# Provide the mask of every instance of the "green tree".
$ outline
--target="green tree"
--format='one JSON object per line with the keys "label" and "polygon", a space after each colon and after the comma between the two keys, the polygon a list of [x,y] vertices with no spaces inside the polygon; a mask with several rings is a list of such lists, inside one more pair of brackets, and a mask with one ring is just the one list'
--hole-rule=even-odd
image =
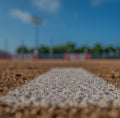
{"label": "green tree", "polygon": [[44,54],[49,53],[49,47],[45,46],[41,46],[38,50],[39,54],[42,54],[40,53]]}
{"label": "green tree", "polygon": [[106,53],[110,53],[111,52],[115,53],[116,50],[113,46],[109,46],[105,48],[104,51]]}
{"label": "green tree", "polygon": [[23,54],[24,53],[25,54],[29,52],[29,49],[25,46],[21,46],[19,47],[18,47],[16,52],[18,53],[16,54]]}
{"label": "green tree", "polygon": [[28,52],[33,54],[35,50],[35,48],[32,48],[29,50],[30,51]]}
{"label": "green tree", "polygon": [[88,46],[84,45],[85,46],[80,47],[75,50],[76,53],[90,53],[91,51],[91,50]]}
{"label": "green tree", "polygon": [[72,53],[75,52],[75,47],[76,47],[74,43],[67,43],[69,44],[65,45],[65,51],[68,52]]}
{"label": "green tree", "polygon": [[66,50],[65,46],[57,46],[53,48],[54,53],[62,53],[66,52]]}
{"label": "green tree", "polygon": [[75,52],[75,44],[73,43],[67,43],[69,44],[57,46],[53,48],[55,54],[56,53],[67,53],[67,52],[71,53]]}
{"label": "green tree", "polygon": [[120,47],[116,47],[115,50],[116,53],[119,54],[120,54]]}
{"label": "green tree", "polygon": [[92,49],[92,53],[95,54],[101,54],[103,51],[103,49],[101,45],[100,44],[96,44]]}

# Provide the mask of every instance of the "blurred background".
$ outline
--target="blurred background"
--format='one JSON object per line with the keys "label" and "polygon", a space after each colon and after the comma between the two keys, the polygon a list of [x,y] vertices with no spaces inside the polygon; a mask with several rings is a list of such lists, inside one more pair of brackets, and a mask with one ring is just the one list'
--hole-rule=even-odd
{"label": "blurred background", "polygon": [[25,59],[33,60],[36,59],[56,59],[77,60],[100,59],[120,59],[120,0],[60,0],[22,0],[18,1],[14,0],[1,0],[0,3],[0,59],[18,60]]}

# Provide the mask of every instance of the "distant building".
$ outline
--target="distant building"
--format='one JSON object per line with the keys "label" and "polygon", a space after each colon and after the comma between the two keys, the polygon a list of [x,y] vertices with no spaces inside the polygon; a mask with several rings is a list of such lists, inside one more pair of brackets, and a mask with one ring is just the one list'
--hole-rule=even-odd
{"label": "distant building", "polygon": [[7,52],[1,51],[0,49],[0,59],[7,59],[8,60],[12,59],[12,54],[11,54]]}

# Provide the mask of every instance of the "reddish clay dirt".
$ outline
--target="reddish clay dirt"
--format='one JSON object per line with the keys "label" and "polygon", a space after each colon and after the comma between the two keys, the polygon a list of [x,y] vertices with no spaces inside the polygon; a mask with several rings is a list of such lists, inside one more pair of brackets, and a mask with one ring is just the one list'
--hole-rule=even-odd
{"label": "reddish clay dirt", "polygon": [[[0,61],[0,96],[7,94],[9,91],[21,86],[26,83],[35,78],[41,74],[46,72],[53,68],[58,67],[80,67],[84,68],[109,82],[114,84],[118,87],[120,87],[120,60],[115,60],[117,61],[111,60],[103,60],[79,61],[53,61],[54,60],[49,61],[44,61]],[[31,118],[35,117],[42,118],[80,118],[107,118],[120,118],[120,108],[114,108],[113,106],[109,105],[109,106],[105,108],[101,108],[97,106],[89,105],[88,107],[84,108],[70,108],[66,107],[62,108],[58,108],[54,106],[48,107],[49,108],[33,107],[32,106],[21,108],[23,107],[11,108],[9,107],[5,104],[1,103],[0,106],[0,118]]]}

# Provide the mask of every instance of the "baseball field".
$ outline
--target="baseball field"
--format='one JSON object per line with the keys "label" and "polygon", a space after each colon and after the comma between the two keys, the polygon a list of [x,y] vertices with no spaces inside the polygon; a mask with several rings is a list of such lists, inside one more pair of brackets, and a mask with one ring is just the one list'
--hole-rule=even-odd
{"label": "baseball field", "polygon": [[100,60],[78,61],[68,61],[58,60],[22,61],[2,61],[1,59],[0,64],[0,118],[120,118],[120,64],[120,60]]}

